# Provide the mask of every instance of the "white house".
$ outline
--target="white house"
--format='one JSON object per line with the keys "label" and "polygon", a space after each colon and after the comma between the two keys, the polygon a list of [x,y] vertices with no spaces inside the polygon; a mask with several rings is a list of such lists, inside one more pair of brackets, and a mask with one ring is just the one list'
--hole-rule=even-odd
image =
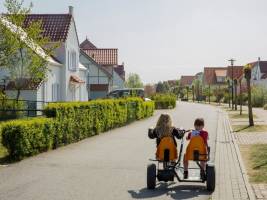
{"label": "white house", "polygon": [[251,75],[251,81],[252,85],[258,85],[262,86],[267,87],[267,61],[261,61],[259,57],[258,61],[251,63],[250,64],[252,68]]}
{"label": "white house", "polygon": [[106,97],[107,93],[112,89],[112,74],[107,71],[107,70],[97,63],[88,55],[82,50],[80,50],[80,61],[88,70],[87,79],[88,99],[93,99],[102,98]]}
{"label": "white house", "polygon": [[[26,26],[33,21],[39,20],[42,21],[43,35],[50,38],[51,42],[55,42],[60,44],[55,53],[54,58],[50,58],[49,65],[49,71],[46,80],[41,82],[37,87],[29,87],[29,84],[25,84],[25,87],[21,93],[22,99],[26,100],[50,102],[59,101],[88,101],[88,92],[86,87],[87,77],[88,75],[87,68],[80,63],[79,58],[80,49],[79,46],[79,42],[73,14],[73,7],[69,6],[69,13],[65,14],[28,14],[25,21]],[[8,95],[13,96],[16,92],[12,86],[12,84],[7,84],[6,91]],[[3,71],[0,75],[0,79],[7,75]]]}
{"label": "white house", "polygon": [[112,90],[116,89],[120,89],[124,88],[125,79],[125,75],[124,64],[120,65],[118,63],[118,49],[114,48],[98,48],[91,42],[86,38],[80,45],[80,48],[97,63],[108,72],[112,75],[112,79],[111,88]]}

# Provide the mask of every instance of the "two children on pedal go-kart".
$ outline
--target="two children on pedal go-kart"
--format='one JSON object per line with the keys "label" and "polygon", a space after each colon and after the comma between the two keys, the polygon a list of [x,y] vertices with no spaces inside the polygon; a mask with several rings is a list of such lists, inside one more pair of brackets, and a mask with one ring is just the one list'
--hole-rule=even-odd
{"label": "two children on pedal go-kart", "polygon": [[[170,115],[166,114],[161,114],[157,122],[156,127],[149,132],[149,137],[152,139],[156,138],[157,147],[163,137],[172,137],[176,146],[177,146],[177,144],[175,140],[175,138],[180,139],[184,137],[184,135],[185,131],[175,127],[172,125],[172,121]],[[208,136],[208,132],[204,130],[204,119],[202,118],[197,118],[194,123],[194,126],[195,130],[191,130],[188,134],[186,138],[188,140],[192,139],[193,137],[200,136],[203,140],[206,147],[207,149],[208,143],[207,144]],[[188,179],[188,170],[189,160],[188,160],[186,155],[184,155],[183,163],[184,167],[184,179]],[[205,176],[205,171],[206,161],[200,161],[201,168],[200,175],[201,177]]]}

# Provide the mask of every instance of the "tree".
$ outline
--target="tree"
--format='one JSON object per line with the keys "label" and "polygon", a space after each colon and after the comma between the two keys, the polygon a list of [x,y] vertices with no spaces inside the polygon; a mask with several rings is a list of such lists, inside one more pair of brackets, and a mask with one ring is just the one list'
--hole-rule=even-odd
{"label": "tree", "polygon": [[249,124],[250,126],[254,126],[253,114],[252,110],[251,95],[251,87],[250,83],[251,77],[251,65],[249,64],[250,65],[246,65],[244,69],[244,73],[247,85],[248,97],[248,104]]}
{"label": "tree", "polygon": [[148,84],[144,86],[145,95],[149,97],[153,95],[153,93],[154,95],[156,91],[155,90],[155,86],[151,84]]}
{"label": "tree", "polygon": [[239,93],[240,98],[239,96],[240,106],[240,115],[242,115],[242,109],[243,99],[242,86],[242,78],[240,78],[239,81],[239,87],[240,95]]}
{"label": "tree", "polygon": [[41,83],[41,81],[45,80],[48,72],[48,59],[53,53],[58,44],[52,43],[50,42],[49,38],[42,36],[43,31],[41,27],[42,21],[36,21],[29,23],[26,27],[25,22],[26,16],[30,13],[33,6],[32,4],[28,7],[23,7],[23,0],[5,0],[4,7],[5,5],[7,11],[6,15],[0,16],[0,66],[7,71],[9,81],[17,92],[16,100],[19,99],[21,90],[27,85],[37,85]]}
{"label": "tree", "polygon": [[193,103],[195,100],[195,87],[196,86],[192,85],[192,95]]}
{"label": "tree", "polygon": [[213,93],[216,98],[216,102],[220,104],[219,105],[221,104],[221,100],[223,99],[225,93],[225,89],[220,87],[221,86],[218,87],[213,90]]}
{"label": "tree", "polygon": [[235,106],[235,110],[237,110],[237,86],[238,82],[237,84],[237,79],[234,79],[234,94]]}
{"label": "tree", "polygon": [[127,80],[126,81],[126,86],[129,88],[142,88],[143,86],[143,84],[139,75],[135,73],[130,73],[128,76]]}

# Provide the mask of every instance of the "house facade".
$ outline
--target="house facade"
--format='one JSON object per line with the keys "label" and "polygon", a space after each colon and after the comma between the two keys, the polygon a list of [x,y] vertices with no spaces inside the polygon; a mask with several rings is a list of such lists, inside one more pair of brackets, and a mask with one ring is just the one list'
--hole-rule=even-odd
{"label": "house facade", "polygon": [[[68,14],[30,14],[26,16],[25,22],[25,26],[34,21],[38,20],[42,22],[43,36],[49,37],[52,43],[58,43],[59,45],[55,52],[54,56],[49,63],[49,71],[47,75],[47,79],[43,81],[37,86],[33,88],[26,85],[21,94],[21,98],[25,100],[50,102],[61,101],[88,101],[88,93],[86,85],[88,74],[87,68],[80,63],[79,56],[80,52],[79,43],[73,12],[73,7],[70,6]],[[12,88],[12,84],[7,84],[6,93],[12,97],[16,94],[15,88]]]}
{"label": "house facade", "polygon": [[252,69],[251,74],[251,82],[253,86],[260,86],[267,87],[267,61],[261,61],[259,58],[258,61],[250,63]]}
{"label": "house facade", "polygon": [[184,87],[187,86],[191,87],[193,82],[196,77],[194,76],[181,76],[180,81],[180,87]]}
{"label": "house facade", "polygon": [[88,99],[90,100],[92,99],[103,98],[111,91],[112,87],[112,74],[110,73],[104,68],[93,60],[93,59],[82,50],[80,50],[80,62],[85,66],[88,71],[87,78],[87,84],[86,82],[88,93]]}
{"label": "house facade", "polygon": [[98,48],[90,41],[86,38],[81,44],[80,47],[88,56],[92,58],[92,59],[109,73],[112,75],[111,90],[119,89],[123,89],[124,88],[125,80],[125,75],[124,64],[123,62],[120,66],[118,63],[118,49],[114,48]]}

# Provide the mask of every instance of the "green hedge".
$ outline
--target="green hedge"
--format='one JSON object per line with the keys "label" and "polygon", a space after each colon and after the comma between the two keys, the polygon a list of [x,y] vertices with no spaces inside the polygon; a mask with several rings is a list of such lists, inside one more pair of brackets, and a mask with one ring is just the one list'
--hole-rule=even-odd
{"label": "green hedge", "polygon": [[151,97],[151,98],[155,103],[155,108],[158,109],[171,109],[176,107],[176,96],[172,94],[157,94]]}
{"label": "green hedge", "polygon": [[130,99],[108,100],[99,100],[87,102],[61,103],[54,103],[50,104],[45,108],[45,112],[48,118],[37,118],[30,120],[17,120],[5,123],[2,127],[3,144],[8,150],[11,158],[19,160],[29,156],[65,145],[69,144],[114,128],[122,126],[133,121],[148,117],[154,114],[154,102],[145,102],[141,99],[137,98],[128,98]]}

